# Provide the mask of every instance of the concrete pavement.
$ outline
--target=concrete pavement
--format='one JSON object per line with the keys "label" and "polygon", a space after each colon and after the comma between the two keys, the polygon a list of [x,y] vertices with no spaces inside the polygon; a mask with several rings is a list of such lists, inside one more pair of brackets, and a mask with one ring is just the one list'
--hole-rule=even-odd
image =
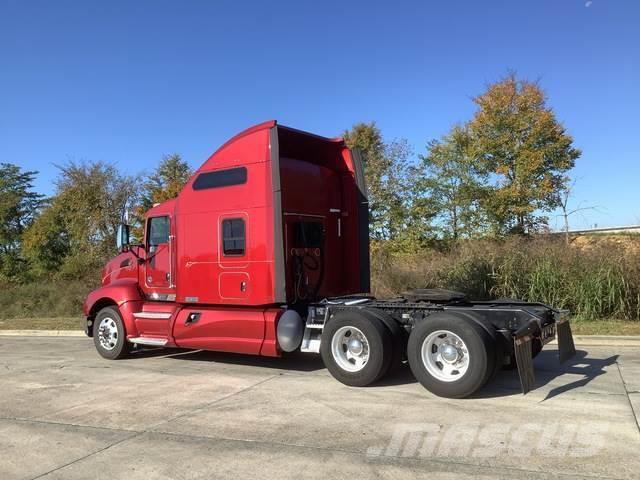
{"label": "concrete pavement", "polygon": [[415,382],[407,368],[369,388],[349,388],[332,379],[317,357],[300,355],[284,359],[269,359],[218,353],[162,350],[142,351],[123,361],[107,361],[98,356],[90,339],[67,337],[0,337],[0,479],[104,479],[315,478],[572,478],[639,478],[640,433],[637,415],[640,411],[640,351],[633,347],[580,347],[576,359],[560,367],[553,347],[536,358],[537,389],[522,397],[515,372],[503,372],[473,399],[451,400],[435,397]]}

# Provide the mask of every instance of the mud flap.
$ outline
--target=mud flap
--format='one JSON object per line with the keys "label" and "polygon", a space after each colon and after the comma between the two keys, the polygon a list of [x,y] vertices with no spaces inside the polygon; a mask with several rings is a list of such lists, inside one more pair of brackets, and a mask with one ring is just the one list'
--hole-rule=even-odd
{"label": "mud flap", "polygon": [[573,357],[576,353],[575,347],[569,320],[568,317],[560,318],[556,323],[559,357],[560,363],[564,363],[567,360]]}
{"label": "mud flap", "polygon": [[532,342],[533,338],[530,334],[523,336],[514,338],[514,349],[517,368],[523,393],[524,394],[528,393],[533,387],[535,383],[535,377],[532,353]]}

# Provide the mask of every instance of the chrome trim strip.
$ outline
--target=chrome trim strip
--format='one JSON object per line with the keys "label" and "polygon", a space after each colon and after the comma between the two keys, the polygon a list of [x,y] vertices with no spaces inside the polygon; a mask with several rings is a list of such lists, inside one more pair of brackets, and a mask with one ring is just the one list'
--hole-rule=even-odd
{"label": "chrome trim strip", "polygon": [[370,299],[366,298],[362,298],[364,299],[358,299],[344,302],[344,305],[348,306],[355,305],[363,303],[370,301]]}
{"label": "chrome trim strip", "polygon": [[143,337],[135,337],[131,338],[127,338],[129,342],[141,345],[160,346],[164,346],[169,341],[166,339],[159,338]]}
{"label": "chrome trim strip", "polygon": [[160,294],[156,292],[154,292],[150,294],[146,294],[145,296],[148,300],[157,301],[175,301],[176,297],[176,293],[166,294]]}
{"label": "chrome trim strip", "polygon": [[171,318],[172,314],[173,313],[167,312],[147,312],[143,311],[141,312],[134,312],[133,315],[135,318],[158,319],[167,319]]}

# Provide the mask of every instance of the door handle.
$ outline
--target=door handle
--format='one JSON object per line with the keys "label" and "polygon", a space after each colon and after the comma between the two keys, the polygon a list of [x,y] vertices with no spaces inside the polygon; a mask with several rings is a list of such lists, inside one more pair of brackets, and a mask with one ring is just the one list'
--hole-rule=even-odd
{"label": "door handle", "polygon": [[241,281],[240,284],[240,291],[242,292],[246,292],[246,288],[247,286],[246,281]]}
{"label": "door handle", "polygon": [[191,313],[190,313],[185,321],[185,326],[191,325],[196,323],[199,321],[201,314],[200,312],[193,312]]}

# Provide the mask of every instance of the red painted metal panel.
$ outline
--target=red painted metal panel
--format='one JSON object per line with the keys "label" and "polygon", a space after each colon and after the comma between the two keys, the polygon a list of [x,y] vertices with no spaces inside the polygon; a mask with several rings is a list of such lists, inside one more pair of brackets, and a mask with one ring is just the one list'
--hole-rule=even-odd
{"label": "red painted metal panel", "polygon": [[269,309],[264,312],[265,325],[264,340],[260,351],[260,355],[265,356],[278,357],[282,354],[277,344],[277,322],[279,318],[284,311],[283,309]]}
{"label": "red painted metal panel", "polygon": [[[162,215],[171,216],[170,241],[158,247],[153,254],[140,248],[141,266],[131,253],[124,253],[110,261],[104,269],[103,288],[89,295],[85,308],[88,315],[92,302],[109,297],[120,305],[129,335],[166,336],[171,344],[187,347],[277,356],[276,324],[281,311],[279,304],[286,293],[286,303],[309,300],[316,297],[357,293],[361,291],[360,269],[365,267],[359,254],[362,247],[356,172],[352,156],[341,139],[328,139],[280,126],[271,121],[249,128],[226,143],[207,159],[181,191],[177,199],[162,203],[147,212],[147,218]],[[241,255],[225,257],[222,246],[222,221],[241,217],[245,222],[245,250]],[[192,188],[198,174],[246,167],[246,182],[218,188]],[[295,232],[300,221],[320,223],[325,236],[320,246],[300,250]],[[170,320],[134,318],[133,313],[143,310],[175,312]],[[310,296],[302,298],[294,285],[301,279],[309,285],[317,285]],[[301,259],[322,266],[318,269],[308,269],[297,277],[295,269]],[[199,320],[194,323],[187,322],[189,313],[200,312]],[[276,249],[282,235],[284,244]]]}
{"label": "red painted metal panel", "polygon": [[[182,309],[177,316],[173,330],[174,341],[178,347],[195,348],[251,354],[259,354],[264,336],[265,321],[263,309],[213,307],[201,308],[193,308]],[[187,322],[190,313],[199,313],[201,318],[195,323]]]}

